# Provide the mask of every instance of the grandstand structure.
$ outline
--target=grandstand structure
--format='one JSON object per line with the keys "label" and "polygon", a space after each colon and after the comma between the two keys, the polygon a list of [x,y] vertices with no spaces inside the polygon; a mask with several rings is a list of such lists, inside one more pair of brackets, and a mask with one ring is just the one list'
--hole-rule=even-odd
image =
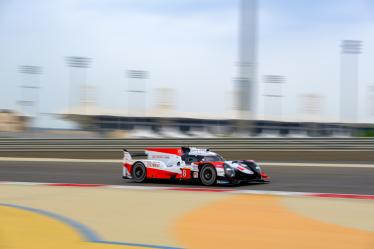
{"label": "grandstand structure", "polygon": [[238,121],[236,113],[231,112],[219,114],[189,113],[172,110],[167,110],[157,109],[140,114],[109,110],[94,106],[87,106],[81,107],[77,106],[58,114],[63,119],[75,122],[81,130],[95,131],[101,133],[109,133],[115,131],[122,131],[122,137],[142,137],[147,138],[178,137],[182,138],[193,137],[205,138],[214,137],[224,137],[228,136],[239,137],[248,137],[252,136],[269,137],[277,137],[281,136],[292,137],[325,136],[347,137],[353,135],[357,132],[368,130],[373,128],[373,124],[342,123],[332,120],[329,121],[325,120],[316,121],[310,120],[261,120],[241,120],[250,124],[246,130],[238,127]]}

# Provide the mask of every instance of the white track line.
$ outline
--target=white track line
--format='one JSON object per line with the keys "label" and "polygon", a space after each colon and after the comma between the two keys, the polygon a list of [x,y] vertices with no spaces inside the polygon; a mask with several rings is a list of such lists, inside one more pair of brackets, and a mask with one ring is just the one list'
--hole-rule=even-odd
{"label": "white track line", "polygon": [[[90,163],[116,163],[121,164],[123,160],[103,159],[80,159],[58,158],[24,158],[4,157],[0,157],[0,161],[5,161],[28,162],[75,162],[79,163],[80,162],[85,163],[83,162]],[[260,165],[265,166],[279,166],[302,167],[326,167],[347,168],[374,168],[374,164],[362,164],[328,163],[299,163],[277,162],[259,162]]]}
{"label": "white track line", "polygon": [[0,157],[0,161],[7,161],[32,162],[84,162],[103,163],[121,163],[122,161],[121,159],[117,160],[109,159],[80,159],[60,158],[34,158],[8,157]]}
{"label": "white track line", "polygon": [[374,168],[374,164],[355,164],[335,163],[295,163],[277,162],[266,162],[262,163],[258,163],[261,165],[266,166],[283,166],[302,167],[327,167],[346,168]]}

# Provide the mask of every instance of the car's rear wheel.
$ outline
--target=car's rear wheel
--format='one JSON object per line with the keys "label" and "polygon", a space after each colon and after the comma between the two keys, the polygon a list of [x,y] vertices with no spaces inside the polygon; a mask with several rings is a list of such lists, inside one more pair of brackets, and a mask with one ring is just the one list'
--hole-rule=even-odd
{"label": "car's rear wheel", "polygon": [[199,177],[202,184],[208,186],[214,185],[216,182],[217,178],[217,174],[216,170],[213,166],[208,164],[208,165],[203,166],[200,171]]}
{"label": "car's rear wheel", "polygon": [[147,174],[145,165],[141,162],[136,162],[132,167],[132,178],[135,182],[140,183],[145,181],[146,180],[146,176]]}

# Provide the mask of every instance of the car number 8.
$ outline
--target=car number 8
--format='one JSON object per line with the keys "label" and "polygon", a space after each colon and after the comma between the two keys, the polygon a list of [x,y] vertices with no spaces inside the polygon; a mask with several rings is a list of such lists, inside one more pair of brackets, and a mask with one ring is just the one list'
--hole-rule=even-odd
{"label": "car number 8", "polygon": [[187,170],[186,169],[182,169],[182,176],[183,178],[187,176]]}

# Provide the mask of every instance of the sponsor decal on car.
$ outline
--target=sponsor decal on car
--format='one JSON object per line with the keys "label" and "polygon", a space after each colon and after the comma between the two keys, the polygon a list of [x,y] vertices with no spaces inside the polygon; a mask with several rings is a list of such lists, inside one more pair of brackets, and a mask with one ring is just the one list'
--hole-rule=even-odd
{"label": "sponsor decal on car", "polygon": [[222,168],[216,168],[217,174],[219,176],[224,176],[225,174],[224,169]]}
{"label": "sponsor decal on car", "polygon": [[198,165],[194,163],[191,163],[190,167],[191,165],[191,170],[194,171],[198,171]]}
{"label": "sponsor decal on car", "polygon": [[170,155],[155,154],[150,155],[151,158],[156,159],[166,159],[170,158]]}
{"label": "sponsor decal on car", "polygon": [[160,162],[148,162],[147,166],[153,168],[160,168],[161,164]]}
{"label": "sponsor decal on car", "polygon": [[217,180],[217,184],[229,184],[230,182],[226,180]]}

